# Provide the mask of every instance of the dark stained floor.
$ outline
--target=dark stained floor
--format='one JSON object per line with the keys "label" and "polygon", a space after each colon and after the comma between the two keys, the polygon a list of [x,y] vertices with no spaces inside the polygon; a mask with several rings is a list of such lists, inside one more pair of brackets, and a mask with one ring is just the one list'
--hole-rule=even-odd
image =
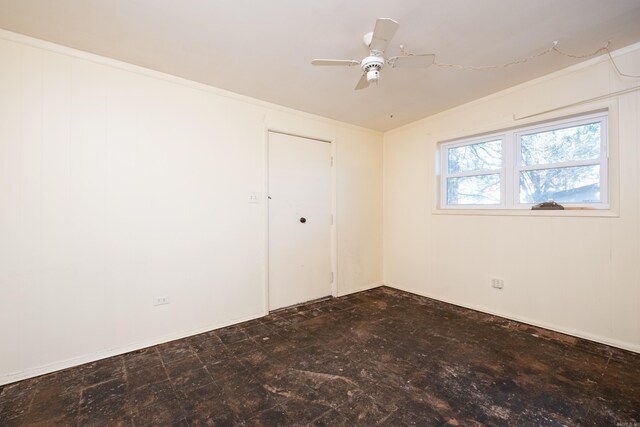
{"label": "dark stained floor", "polygon": [[1,387],[0,394],[0,425],[155,426],[179,425],[240,426],[274,426],[305,425],[321,426],[488,425],[530,426],[582,425],[640,427],[640,355],[540,329],[387,288],[380,288],[345,297],[331,299],[277,312],[260,319]]}

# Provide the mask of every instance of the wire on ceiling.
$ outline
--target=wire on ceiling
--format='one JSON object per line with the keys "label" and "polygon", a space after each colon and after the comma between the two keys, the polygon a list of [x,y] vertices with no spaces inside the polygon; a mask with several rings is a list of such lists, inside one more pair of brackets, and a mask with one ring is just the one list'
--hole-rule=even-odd
{"label": "wire on ceiling", "polygon": [[[609,49],[610,41],[607,41],[605,45],[592,52],[585,54],[575,54],[562,51],[558,46],[559,42],[555,40],[550,47],[541,52],[506,63],[493,65],[465,65],[440,62],[435,59],[433,65],[437,67],[446,68],[451,68],[459,70],[485,71],[505,68],[527,62],[550,53],[555,52],[563,56],[575,59],[583,59],[592,57],[604,52],[606,52],[616,72],[620,77],[633,78],[640,78],[640,75],[632,75],[623,73],[616,64]],[[415,55],[406,51],[403,46],[400,46],[403,55],[412,56]]]}
{"label": "wire on ceiling", "polygon": [[616,72],[620,77],[635,78],[640,78],[640,75],[633,75],[622,73],[618,66],[614,60],[612,55],[610,51],[607,48],[607,53],[611,63],[616,71]]}

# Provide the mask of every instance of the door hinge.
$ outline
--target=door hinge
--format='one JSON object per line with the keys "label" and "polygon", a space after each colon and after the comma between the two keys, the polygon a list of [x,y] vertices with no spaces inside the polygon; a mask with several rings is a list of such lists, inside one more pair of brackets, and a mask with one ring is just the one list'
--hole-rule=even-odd
{"label": "door hinge", "polygon": [[334,281],[334,274],[332,271],[330,274],[330,283],[333,283]]}
{"label": "door hinge", "polygon": [[334,164],[334,159],[332,155],[331,157],[331,166],[335,165]]}
{"label": "door hinge", "polygon": [[334,222],[334,216],[332,213],[330,216],[331,223],[333,226]]}

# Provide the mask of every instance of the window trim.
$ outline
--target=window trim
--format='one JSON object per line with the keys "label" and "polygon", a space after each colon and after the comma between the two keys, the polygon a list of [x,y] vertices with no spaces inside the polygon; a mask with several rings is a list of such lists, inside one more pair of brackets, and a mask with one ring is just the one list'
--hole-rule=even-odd
{"label": "window trim", "polygon": [[[519,180],[521,171],[549,169],[593,165],[600,165],[600,202],[590,203],[562,203],[567,207],[594,210],[605,210],[610,209],[610,172],[609,161],[610,157],[609,146],[609,120],[610,112],[606,110],[597,112],[584,113],[545,121],[476,136],[440,142],[437,153],[439,157],[437,164],[439,184],[438,209],[445,211],[464,210],[488,211],[495,210],[513,210],[517,211],[530,210],[533,204],[520,203],[519,194]],[[542,132],[582,125],[595,122],[600,122],[601,143],[601,156],[596,159],[534,165],[521,165],[520,148],[521,135]],[[448,205],[447,200],[447,179],[452,177],[469,176],[475,176],[500,173],[501,179],[501,204],[470,204]],[[502,139],[502,169],[473,171],[453,174],[448,174],[448,150],[452,148],[497,140]]]}

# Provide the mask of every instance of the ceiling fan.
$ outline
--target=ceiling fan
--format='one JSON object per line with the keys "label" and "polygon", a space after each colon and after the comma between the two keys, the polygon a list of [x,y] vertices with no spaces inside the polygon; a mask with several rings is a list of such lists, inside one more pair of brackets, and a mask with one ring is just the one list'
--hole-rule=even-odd
{"label": "ceiling fan", "polygon": [[435,57],[433,54],[416,54],[397,56],[386,58],[384,56],[384,52],[400,25],[395,20],[387,18],[378,18],[373,31],[363,35],[363,41],[369,50],[369,55],[360,61],[354,60],[326,59],[315,59],[311,61],[312,65],[325,66],[350,66],[359,65],[363,71],[362,75],[355,88],[357,90],[366,88],[372,83],[377,83],[380,77],[380,71],[386,64],[393,68],[401,67],[412,68],[426,68],[433,64]]}

